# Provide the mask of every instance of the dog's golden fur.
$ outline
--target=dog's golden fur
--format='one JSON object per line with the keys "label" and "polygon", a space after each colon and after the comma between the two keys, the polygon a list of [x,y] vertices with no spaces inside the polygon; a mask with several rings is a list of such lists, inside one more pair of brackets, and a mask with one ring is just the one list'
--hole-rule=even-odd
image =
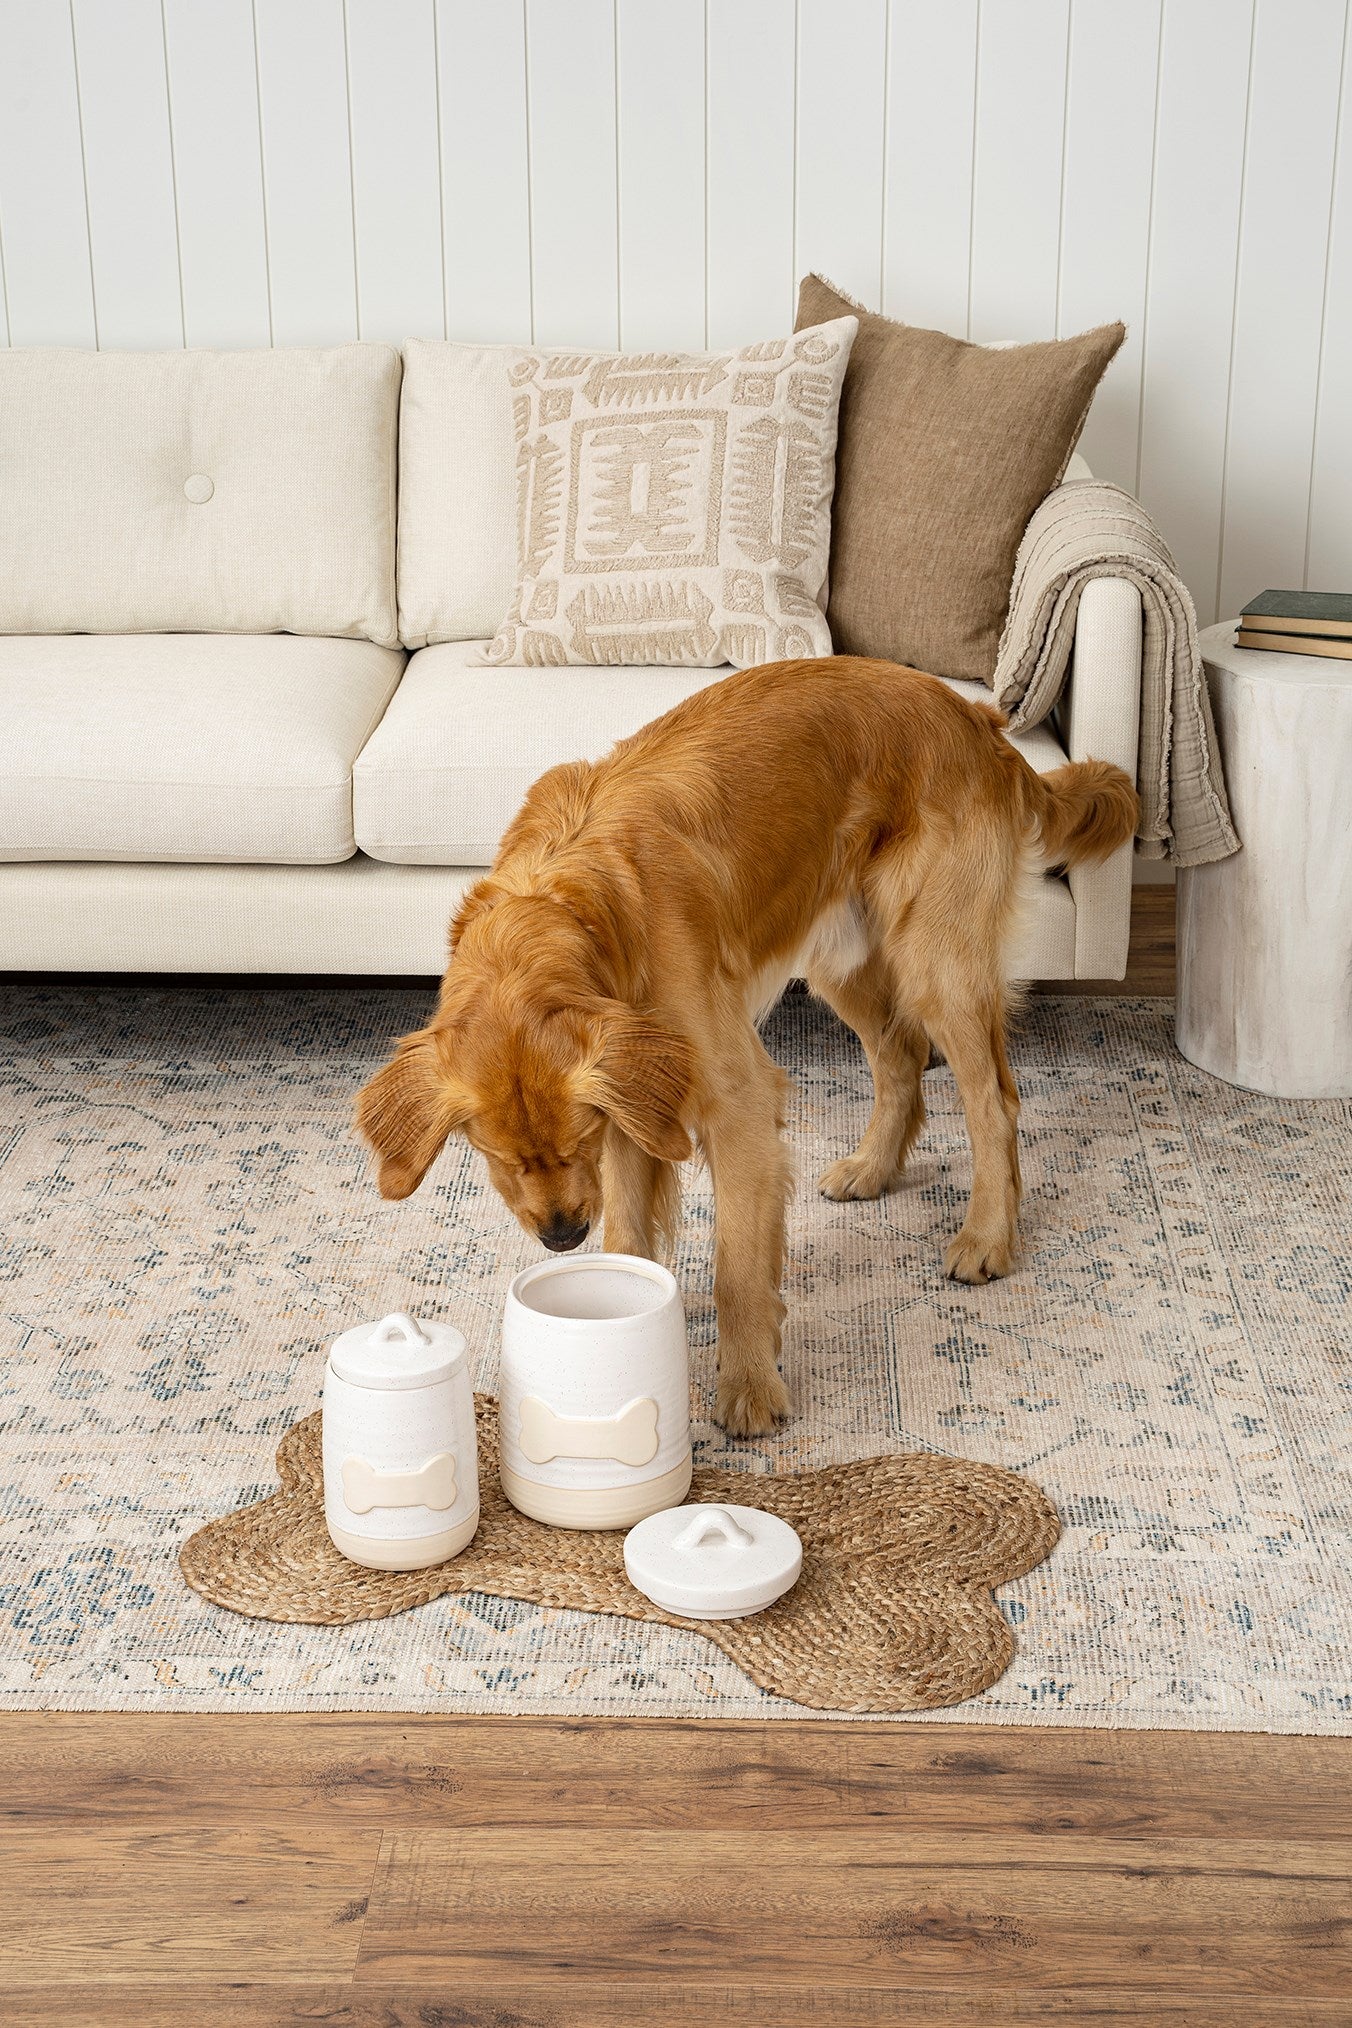
{"label": "dog's golden fur", "polygon": [[715,1190],[720,1421],[741,1435],[767,1430],[789,1407],[779,1370],[782,1247],[789,1169],[781,1138],[785,1079],[761,1046],[755,1018],[799,972],[860,1036],[874,1076],[875,1109],[858,1147],[820,1179],[831,1198],[873,1197],[893,1187],[925,1118],[920,1084],[933,1042],[951,1065],[965,1110],[974,1166],[968,1214],[945,1256],[949,1275],[974,1283],[1008,1272],[1013,1257],[1020,1186],[1016,1138],[1018,1099],[1005,1054],[1006,957],[1030,874],[1105,856],[1132,835],[1138,804],[1122,771],[1090,760],[1039,777],[1002,735],[999,711],[964,701],[935,678],[875,660],[836,658],[753,667],[701,691],[596,762],[556,766],[532,787],[488,875],[469,892],[452,928],[451,959],[432,1024],[407,1039],[359,1098],[359,1123],[378,1153],[380,1189],[392,1198],[415,1190],[450,1132],[460,1128],[485,1156],[495,1185],[526,1228],[560,1251],[577,1244],[603,1211],[608,1248],[649,1256],[678,1205],[674,1166],[700,1146]]}

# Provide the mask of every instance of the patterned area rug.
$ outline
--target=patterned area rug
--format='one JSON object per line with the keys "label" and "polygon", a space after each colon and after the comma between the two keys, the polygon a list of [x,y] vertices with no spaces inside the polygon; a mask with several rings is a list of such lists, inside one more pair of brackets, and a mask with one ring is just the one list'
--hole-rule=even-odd
{"label": "patterned area rug", "polygon": [[[696,1425],[698,1458],[754,1472],[926,1447],[1025,1471],[1059,1503],[1066,1532],[1048,1564],[999,1594],[1018,1641],[1014,1663],[990,1692],[941,1716],[987,1721],[1340,1732],[1352,1721],[1349,1396],[1352,1392],[1352,1106],[1263,1100],[1215,1082],[1177,1057],[1167,1002],[1034,1000],[1014,1043],[1024,1103],[1025,1255],[1012,1278],[981,1290],[946,1283],[939,1256],[962,1211],[969,1157],[948,1071],[926,1076],[930,1122],[902,1192],[876,1205],[830,1205],[815,1193],[816,1171],[851,1146],[866,1117],[868,1080],[855,1040],[824,1011],[795,996],[770,1021],[767,1043],[795,1075],[799,1195],[792,1215],[786,1367],[798,1414],[777,1441],[730,1445],[707,1418]],[[498,1306],[509,1275],[535,1253],[461,1145],[446,1152],[421,1193],[400,1207],[380,1202],[348,1125],[353,1094],[394,1037],[424,1017],[426,997],[393,991],[188,993],[125,990],[7,995],[0,1046],[0,1704],[7,1708],[358,1709],[793,1717],[707,1642],[688,1632],[483,1598],[445,1598],[395,1620],[335,1629],[252,1623],[210,1606],[183,1586],[174,1558],[198,1522],[270,1491],[277,1438],[317,1404],[326,1342],[348,1324],[401,1306],[456,1321],[471,1340],[479,1385],[493,1386]],[[708,1182],[691,1175],[678,1271],[691,1317],[697,1401],[710,1400],[713,1340]]]}

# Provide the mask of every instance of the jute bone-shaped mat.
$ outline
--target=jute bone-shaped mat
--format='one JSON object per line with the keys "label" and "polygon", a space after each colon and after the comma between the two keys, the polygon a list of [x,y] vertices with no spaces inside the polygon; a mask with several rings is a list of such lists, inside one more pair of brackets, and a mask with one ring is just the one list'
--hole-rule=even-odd
{"label": "jute bone-shaped mat", "polygon": [[947,1706],[978,1694],[999,1678],[1013,1654],[1013,1635],[990,1594],[993,1587],[1022,1575],[1042,1561],[1059,1537],[1059,1521],[1050,1500],[1031,1483],[998,1467],[925,1453],[878,1457],[791,1476],[696,1469],[689,1499],[757,1506],[790,1521],[803,1539],[803,1572],[795,1588],[767,1611],[742,1621],[676,1620],[630,1587],[623,1569],[623,1531],[561,1531],[533,1521],[512,1508],[499,1487],[496,1401],[480,1394],[476,1399],[482,1508],[478,1533],[461,1555],[436,1567],[407,1573],[370,1571],[348,1561],[332,1546],[324,1522],[319,1414],[292,1427],[277,1451],[280,1491],[203,1527],[184,1545],[179,1561],[186,1582],[210,1601],[253,1618],[333,1625],[382,1618],[451,1594],[472,1592],[686,1628],[712,1640],[764,1690],[815,1709],[884,1713]]}

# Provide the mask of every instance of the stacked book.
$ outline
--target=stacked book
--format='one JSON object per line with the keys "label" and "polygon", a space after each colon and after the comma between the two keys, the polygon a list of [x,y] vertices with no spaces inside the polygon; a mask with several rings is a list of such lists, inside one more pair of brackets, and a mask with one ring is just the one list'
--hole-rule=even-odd
{"label": "stacked book", "polygon": [[1236,637],[1237,646],[1352,660],[1352,593],[1331,593],[1267,590],[1242,610]]}

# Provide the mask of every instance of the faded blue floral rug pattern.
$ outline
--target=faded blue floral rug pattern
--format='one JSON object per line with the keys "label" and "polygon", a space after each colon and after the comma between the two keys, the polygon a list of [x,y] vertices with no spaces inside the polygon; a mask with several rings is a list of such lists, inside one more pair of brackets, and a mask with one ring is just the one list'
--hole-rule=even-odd
{"label": "faded blue floral rug pattern", "polygon": [[[879,1204],[830,1205],[815,1192],[816,1172],[851,1147],[867,1116],[868,1079],[856,1042],[823,1010],[795,995],[765,1031],[799,1092],[790,1131],[801,1173],[791,1220],[786,1368],[798,1413],[776,1441],[730,1445],[708,1419],[713,1357],[708,1179],[691,1172],[677,1268],[691,1319],[699,1455],[756,1471],[928,1446],[1025,1471],[1060,1504],[1066,1533],[1049,1563],[1000,1595],[1019,1642],[1011,1669],[985,1696],[940,1717],[1017,1722],[1335,1732],[1352,1728],[1352,1242],[1352,1106],[1262,1099],[1211,1080],[1176,1054],[1169,1002],[1034,999],[1014,1041],[1023,1112],[1024,1255],[1013,1277],[981,1290],[946,1283],[939,1258],[965,1201],[968,1153],[949,1072],[926,1075],[929,1122],[903,1190]],[[205,992],[9,991],[0,1032],[0,1707],[86,1709],[356,1709],[793,1717],[697,1635],[486,1598],[443,1599],[401,1618],[342,1630],[253,1624],[207,1605],[181,1583],[175,1552],[200,1521],[270,1491],[278,1437],[318,1403],[326,1345],[342,1328],[401,1306],[455,1321],[471,1340],[479,1385],[493,1387],[498,1311],[508,1277],[537,1251],[504,1211],[463,1143],[446,1151],[419,1195],[400,1206],[381,1203],[349,1126],[353,1095],[396,1036],[425,1017],[427,996],[384,990]]]}

